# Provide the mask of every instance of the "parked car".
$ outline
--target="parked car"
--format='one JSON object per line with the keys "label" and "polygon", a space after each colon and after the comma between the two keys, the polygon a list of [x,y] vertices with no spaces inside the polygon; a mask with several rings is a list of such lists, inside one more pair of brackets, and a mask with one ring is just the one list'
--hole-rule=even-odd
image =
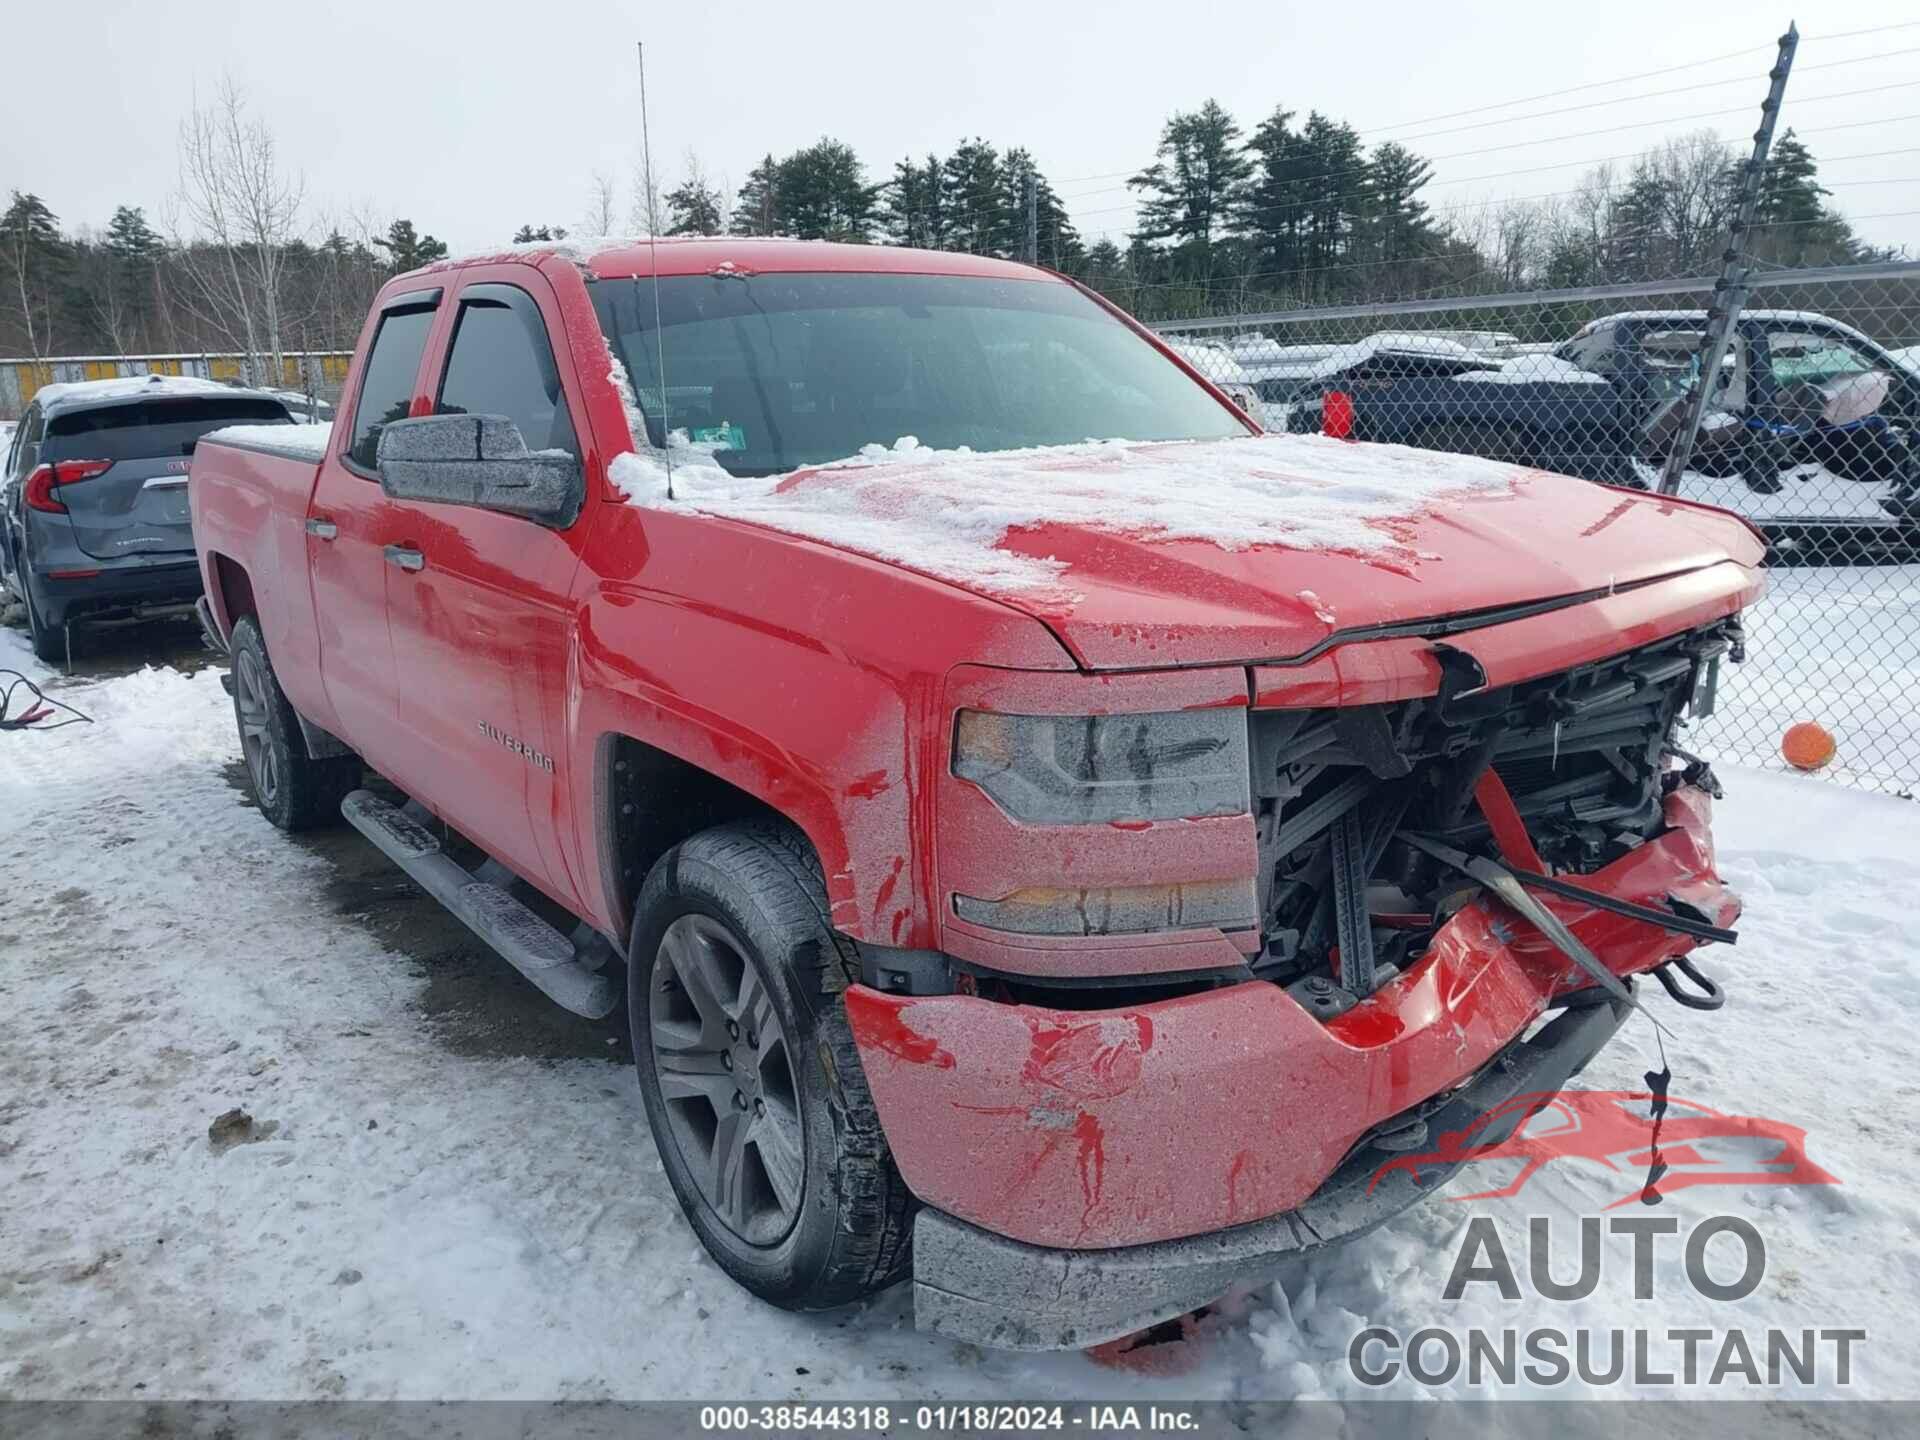
{"label": "parked car", "polygon": [[[1283,346],[1255,337],[1232,347],[1267,405],[1269,426],[1300,432],[1320,429],[1322,397],[1337,390],[1351,399],[1354,437],[1485,456],[1562,471],[1607,483],[1642,487],[1669,451],[1697,377],[1704,311],[1645,311],[1603,317],[1551,348],[1507,344],[1494,332],[1383,332],[1354,343]],[[1920,405],[1920,376],[1906,360],[1839,322],[1807,312],[1752,310],[1741,316],[1689,465],[1709,477],[1741,476],[1755,493],[1776,494],[1793,466],[1814,463],[1846,478],[1888,484],[1880,506],[1899,521],[1920,517],[1920,460],[1912,436]]]}
{"label": "parked car", "polygon": [[1354,438],[1477,455],[1613,484],[1635,484],[1635,439],[1630,415],[1610,386],[1583,370],[1551,356],[1525,356],[1505,362],[1447,335],[1384,331],[1354,343],[1280,346],[1267,342],[1244,342],[1234,350],[1266,406],[1269,427],[1300,433],[1320,430],[1323,396],[1336,391],[1350,397]]}
{"label": "parked car", "polygon": [[334,405],[306,391],[272,389],[267,392],[282,402],[297,422],[310,424],[331,423],[335,415]]}
{"label": "parked car", "polygon": [[[1784,470],[1810,462],[1853,481],[1891,482],[1881,506],[1898,519],[1920,519],[1920,454],[1915,450],[1914,427],[1920,420],[1920,375],[1862,332],[1810,311],[1744,310],[1736,326],[1689,466],[1711,476],[1739,475],[1756,494],[1779,491]],[[1655,463],[1668,454],[1688,398],[1697,387],[1705,311],[1628,311],[1591,322],[1555,350],[1556,357],[1606,381],[1623,398],[1636,423],[1642,455]]]}
{"label": "parked car", "polygon": [[[1728,513],[1477,460],[1257,432],[1249,418],[1101,297],[1049,272],[968,254],[743,239],[690,239],[446,262],[387,282],[365,323],[335,427],[229,428],[199,443],[189,485],[209,631],[228,648],[240,745],[259,812],[288,831],[344,816],[548,996],[587,1017],[628,1006],[641,1094],[664,1171],[695,1233],[730,1276],[779,1306],[832,1307],[911,1275],[919,1325],[988,1345],[1078,1348],[1169,1318],[1310,1248],[1352,1240],[1431,1192],[1381,1165],[1525,1091],[1556,1091],[1632,1014],[1631,980],[1720,937],[1740,906],[1714,873],[1709,770],[1673,746],[1674,729],[1711,665],[1739,656],[1739,614],[1762,590],[1760,539]],[[1580,902],[1492,899],[1457,870],[1492,860],[1578,875]],[[442,840],[450,830],[487,858],[467,865]],[[408,799],[360,788],[368,765]]]}
{"label": "parked car", "polygon": [[82,621],[188,612],[202,591],[189,526],[187,494],[188,459],[198,438],[210,430],[237,423],[291,425],[285,404],[269,395],[196,379],[150,376],[42,386],[12,436],[0,482],[0,586],[24,607],[33,651],[45,661],[65,656],[67,626]]}
{"label": "parked car", "polygon": [[1252,376],[1225,346],[1214,342],[1170,339],[1169,346],[1211,382],[1223,391],[1262,428],[1266,428],[1264,408]]}

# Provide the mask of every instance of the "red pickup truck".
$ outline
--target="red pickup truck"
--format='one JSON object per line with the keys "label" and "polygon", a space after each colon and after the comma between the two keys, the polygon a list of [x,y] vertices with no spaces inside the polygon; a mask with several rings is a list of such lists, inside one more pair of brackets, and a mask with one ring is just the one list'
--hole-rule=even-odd
{"label": "red pickup truck", "polygon": [[[921,1326],[1003,1347],[1085,1346],[1175,1315],[1296,1254],[1354,1237],[1422,1197],[1445,1167],[1390,1164],[1525,1093],[1557,1091],[1632,1014],[1638,974],[1705,1008],[1720,994],[1684,957],[1739,913],[1713,866],[1710,771],[1675,742],[1761,588],[1761,540],[1730,514],[1464,456],[1262,433],[1163,343],[1092,293],[1039,269],[964,255],[756,240],[686,240],[585,250],[553,245],[432,267],[388,282],[366,323],[334,428],[226,429],[199,443],[189,487],[209,628],[228,649],[241,741],[259,809],[286,830],[345,816],[553,999],[589,1017],[629,1005],[641,1094],[668,1179],[714,1259],[755,1294],[792,1308],[843,1304],[911,1274]],[[393,804],[360,787],[369,766],[409,800]]]}

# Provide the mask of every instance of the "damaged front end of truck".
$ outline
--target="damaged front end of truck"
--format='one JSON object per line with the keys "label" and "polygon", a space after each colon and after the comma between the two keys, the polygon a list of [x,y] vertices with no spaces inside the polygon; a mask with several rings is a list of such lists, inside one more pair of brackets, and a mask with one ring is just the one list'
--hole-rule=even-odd
{"label": "damaged front end of truck", "polygon": [[[923,1205],[915,1229],[916,1318],[922,1327],[993,1346],[1040,1349],[1092,1345],[1189,1310],[1299,1254],[1361,1235],[1432,1192],[1445,1167],[1383,1168],[1522,1094],[1556,1091],[1585,1066],[1639,1005],[1633,978],[1653,972],[1680,1002],[1713,1009],[1720,992],[1683,958],[1702,942],[1731,940],[1740,902],[1717,878],[1710,828],[1713,773],[1676,741],[1684,716],[1709,698],[1720,664],[1743,657],[1736,597],[1715,616],[1626,650],[1540,674],[1439,627],[1349,648],[1338,683],[1317,688],[1310,665],[1210,666],[1155,675],[1027,676],[962,668],[953,681],[948,771],[937,788],[937,884],[944,911],[939,952],[880,952],[846,1002],[867,1078],[901,1172]],[[1536,636],[1561,621],[1546,614],[1486,632]]]}

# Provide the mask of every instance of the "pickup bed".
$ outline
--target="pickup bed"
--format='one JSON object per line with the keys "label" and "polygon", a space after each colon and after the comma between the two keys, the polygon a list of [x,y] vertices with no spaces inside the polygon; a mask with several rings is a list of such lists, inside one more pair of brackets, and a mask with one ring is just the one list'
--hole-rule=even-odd
{"label": "pickup bed", "polygon": [[389,281],[366,322],[335,426],[217,431],[193,455],[189,492],[209,629],[231,651],[236,720],[259,809],[288,830],[345,817],[557,1002],[590,1017],[628,1006],[642,1097],[675,1196],[715,1259],[753,1293],[788,1307],[834,1306],[911,1276],[919,1324],[987,1344],[1085,1346],[1178,1314],[1304,1250],[1352,1239],[1423,1196],[1402,1157],[1522,1095],[1559,1089],[1633,1013],[1633,980],[1726,933],[1739,907],[1713,869],[1710,772],[1674,743],[1699,681],[1740,647],[1739,612],[1761,592],[1759,538],[1726,513],[1458,455],[1258,432],[1232,400],[1102,299],[1046,271],[965,255],[752,240],[696,240],[581,250],[548,245],[434,267]]}

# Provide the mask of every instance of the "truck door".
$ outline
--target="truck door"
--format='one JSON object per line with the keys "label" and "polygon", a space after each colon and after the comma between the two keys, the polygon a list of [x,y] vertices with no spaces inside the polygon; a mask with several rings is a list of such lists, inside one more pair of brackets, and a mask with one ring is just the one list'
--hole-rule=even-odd
{"label": "truck door", "polygon": [[384,495],[375,466],[379,436],[386,423],[407,416],[414,401],[441,294],[439,288],[395,296],[380,312],[364,361],[350,417],[336,422],[348,428],[344,447],[337,439],[319,472],[306,519],[306,546],[317,624],[322,683],[342,735],[374,766],[403,785],[410,783],[395,741],[397,684],[386,610],[387,552],[403,538],[407,509]]}
{"label": "truck door", "polygon": [[[565,739],[574,627],[570,593],[592,505],[565,531],[511,515],[462,505],[409,501],[401,560],[385,571],[387,614],[398,673],[398,733],[407,774],[420,776],[415,793],[450,824],[563,903],[577,906],[580,893],[560,848],[559,804],[573,759]],[[470,272],[457,294],[434,387],[434,412],[501,415],[513,420],[529,450],[562,450],[581,457],[576,418],[585,416],[551,291],[545,279],[514,266]],[[512,284],[489,278],[506,272]]]}

